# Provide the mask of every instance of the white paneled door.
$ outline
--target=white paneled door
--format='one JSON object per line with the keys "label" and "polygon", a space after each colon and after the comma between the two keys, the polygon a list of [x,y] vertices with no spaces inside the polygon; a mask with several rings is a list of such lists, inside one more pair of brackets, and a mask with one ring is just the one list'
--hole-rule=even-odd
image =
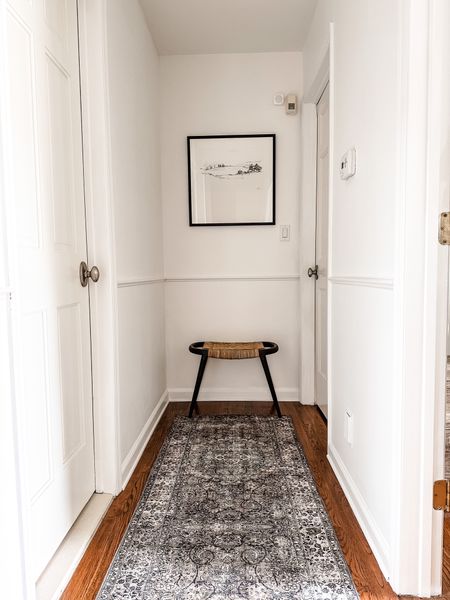
{"label": "white paneled door", "polygon": [[326,417],[328,413],[327,388],[327,289],[328,267],[328,202],[329,180],[329,86],[327,85],[317,105],[317,175],[316,198],[316,266],[317,274],[315,294],[315,399],[317,404]]}
{"label": "white paneled door", "polygon": [[35,578],[40,574],[94,491],[94,466],[88,288],[81,287],[78,272],[80,262],[87,259],[84,199],[77,21],[77,0],[7,0],[6,5],[7,89],[7,127],[9,191],[15,217],[13,240],[15,269],[14,300],[17,318],[19,405],[19,425],[27,470],[25,478],[30,508],[31,544]]}

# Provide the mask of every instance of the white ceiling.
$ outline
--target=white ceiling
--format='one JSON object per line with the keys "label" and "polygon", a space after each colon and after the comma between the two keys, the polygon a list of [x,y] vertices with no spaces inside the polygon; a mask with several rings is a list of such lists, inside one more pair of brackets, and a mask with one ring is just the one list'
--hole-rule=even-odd
{"label": "white ceiling", "polygon": [[141,0],[154,41],[160,54],[197,54],[220,53],[295,51],[301,50],[309,27],[317,0]]}

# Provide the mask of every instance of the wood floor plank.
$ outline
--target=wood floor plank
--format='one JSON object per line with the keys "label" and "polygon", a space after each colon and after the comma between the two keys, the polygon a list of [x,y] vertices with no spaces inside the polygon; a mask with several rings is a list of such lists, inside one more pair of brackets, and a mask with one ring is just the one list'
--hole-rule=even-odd
{"label": "wood floor plank", "polygon": [[[392,600],[398,598],[384,577],[327,459],[327,433],[326,424],[315,407],[301,405],[297,403],[280,403],[283,414],[291,416],[299,440],[303,447],[319,491],[328,512],[358,591],[362,600]],[[176,415],[187,415],[188,403],[171,403],[167,408],[148,444],[125,490],[114,500],[62,596],[62,600],[94,600],[142,493],[148,475]],[[273,414],[271,403],[263,402],[201,402],[199,414]],[[450,521],[447,517],[445,532],[448,541],[444,572],[446,590],[450,589]]]}
{"label": "wood floor plank", "polygon": [[444,594],[446,598],[450,598],[450,513],[445,514],[444,527],[444,539],[443,562],[443,588]]}

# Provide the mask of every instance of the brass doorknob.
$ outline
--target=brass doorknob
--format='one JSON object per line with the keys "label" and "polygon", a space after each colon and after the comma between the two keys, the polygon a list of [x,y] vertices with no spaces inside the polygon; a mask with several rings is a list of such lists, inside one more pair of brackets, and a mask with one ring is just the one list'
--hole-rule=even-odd
{"label": "brass doorknob", "polygon": [[94,266],[89,270],[86,262],[82,261],[80,264],[79,271],[80,282],[82,287],[86,287],[88,283],[88,279],[91,278],[93,282],[97,282],[100,277],[100,272],[97,266]]}
{"label": "brass doorknob", "polygon": [[309,269],[308,267],[308,271],[307,273],[310,278],[314,276],[317,281],[318,277],[318,264],[317,266],[316,264],[314,269],[310,267]]}
{"label": "brass doorknob", "polygon": [[98,282],[100,275],[100,274],[99,270],[97,266],[93,266],[90,271],[89,273],[89,277],[91,278],[93,282]]}

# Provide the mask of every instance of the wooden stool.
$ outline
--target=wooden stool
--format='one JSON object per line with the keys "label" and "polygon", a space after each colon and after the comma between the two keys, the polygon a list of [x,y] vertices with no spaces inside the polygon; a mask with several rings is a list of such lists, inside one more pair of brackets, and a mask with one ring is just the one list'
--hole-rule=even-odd
{"label": "wooden stool", "polygon": [[197,399],[208,358],[232,360],[237,359],[241,359],[260,358],[278,417],[282,417],[278,401],[268,365],[266,356],[278,352],[278,345],[272,342],[262,342],[244,342],[240,343],[220,342],[198,342],[192,343],[189,347],[190,352],[201,356],[199,368],[189,412],[189,417],[192,417],[193,411],[197,404]]}

